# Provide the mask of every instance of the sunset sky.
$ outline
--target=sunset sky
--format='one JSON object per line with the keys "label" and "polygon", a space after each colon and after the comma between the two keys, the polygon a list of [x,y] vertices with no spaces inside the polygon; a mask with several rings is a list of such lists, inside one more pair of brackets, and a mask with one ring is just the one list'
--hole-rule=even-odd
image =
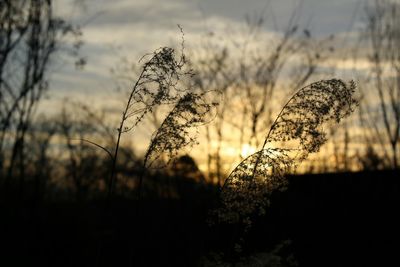
{"label": "sunset sky", "polygon": [[[354,63],[346,50],[349,43],[356,42],[359,38],[357,33],[365,23],[363,12],[369,1],[355,0],[306,0],[302,1],[284,0],[250,0],[246,1],[238,0],[168,0],[112,0],[66,0],[55,3],[56,13],[72,21],[77,25],[82,25],[83,39],[84,44],[79,54],[88,61],[83,70],[77,70],[70,59],[55,62],[57,68],[53,68],[51,76],[52,87],[48,99],[42,103],[41,110],[50,110],[59,109],[60,105],[66,98],[92,104],[99,107],[116,106],[125,99],[115,91],[116,85],[109,69],[116,67],[123,57],[130,62],[137,62],[143,55],[163,46],[178,46],[181,38],[177,24],[181,25],[185,33],[185,45],[189,52],[207,35],[234,37],[245,25],[246,17],[264,16],[265,20],[262,34],[266,36],[278,35],[282,33],[290,18],[294,14],[294,24],[298,24],[300,29],[308,29],[313,37],[323,39],[334,34],[335,38],[336,53],[325,64],[334,63],[337,68],[336,73],[343,79],[353,79]],[[368,69],[368,62],[361,59],[357,65],[358,70]],[[256,148],[245,145],[242,149],[242,155],[254,152]],[[225,154],[239,154],[230,147],[225,149]]]}
{"label": "sunset sky", "polygon": [[67,63],[61,65],[55,72],[53,79],[55,90],[69,95],[71,93],[90,94],[94,91],[103,93],[114,89],[110,75],[110,68],[115,67],[120,57],[126,57],[134,63],[144,54],[148,53],[161,46],[176,45],[179,41],[180,36],[177,24],[183,27],[186,37],[186,43],[189,48],[194,45],[204,34],[209,33],[224,35],[228,29],[235,30],[244,26],[246,16],[252,17],[263,14],[266,19],[264,30],[266,34],[280,32],[285,28],[292,14],[296,9],[296,22],[303,28],[307,28],[314,36],[325,37],[333,34],[342,37],[351,38],[351,32],[356,31],[363,23],[362,12],[367,2],[359,0],[310,0],[298,1],[288,0],[280,1],[250,0],[246,1],[236,0],[190,0],[186,1],[180,0],[112,0],[65,0],[57,2],[55,8],[58,13],[77,24],[82,25],[84,45],[80,54],[87,59],[87,65],[83,71],[76,71]]}

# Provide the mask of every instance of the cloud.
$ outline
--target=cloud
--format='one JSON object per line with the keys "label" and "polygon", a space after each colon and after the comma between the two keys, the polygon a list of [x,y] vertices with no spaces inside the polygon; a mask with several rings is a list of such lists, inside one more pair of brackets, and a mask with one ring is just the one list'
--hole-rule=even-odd
{"label": "cloud", "polygon": [[[133,62],[137,61],[143,54],[148,53],[161,46],[178,46],[180,41],[180,32],[175,24],[182,24],[186,35],[185,42],[188,48],[195,47],[202,41],[207,33],[211,33],[234,40],[240,40],[245,27],[244,20],[245,14],[266,13],[268,27],[264,29],[262,38],[273,38],[276,34],[275,30],[283,27],[292,13],[299,5],[300,1],[294,0],[282,1],[274,0],[267,4],[265,0],[221,0],[217,1],[211,0],[134,0],[66,0],[58,2],[55,7],[58,14],[71,19],[77,23],[87,24],[83,27],[83,40],[85,44],[82,49],[81,54],[87,58],[88,64],[83,72],[75,71],[72,64],[53,76],[52,83],[58,92],[75,94],[80,91],[97,91],[114,86],[109,70],[116,65],[122,56],[126,56]],[[298,22],[305,24],[310,20],[310,26],[314,33],[326,35],[333,33],[339,33],[347,31],[351,22],[351,17],[357,5],[361,6],[365,2],[358,0],[338,0],[334,1],[304,0],[298,11]],[[348,68],[348,62],[344,62],[342,68]],[[82,1],[87,8],[76,4]],[[354,24],[360,23],[356,18]],[[273,25],[278,24],[278,28]]]}

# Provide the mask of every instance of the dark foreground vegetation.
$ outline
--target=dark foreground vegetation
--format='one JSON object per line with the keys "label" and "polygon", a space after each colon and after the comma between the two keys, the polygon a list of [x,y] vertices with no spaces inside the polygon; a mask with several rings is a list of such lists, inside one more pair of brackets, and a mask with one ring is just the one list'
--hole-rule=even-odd
{"label": "dark foreground vegetation", "polygon": [[[245,237],[242,252],[233,250],[231,242],[235,229],[231,226],[209,226],[209,214],[218,201],[218,191],[215,187],[189,179],[170,180],[171,189],[176,193],[161,197],[155,192],[147,191],[140,203],[131,198],[115,196],[111,201],[98,198],[81,202],[57,199],[47,200],[27,199],[23,200],[1,199],[0,241],[2,246],[0,266],[212,266],[224,266],[229,262],[241,262],[256,266],[350,266],[395,266],[400,263],[397,254],[399,247],[398,241],[400,237],[398,213],[400,200],[400,183],[398,171],[378,171],[370,172],[290,176],[288,191],[274,194],[266,216],[254,220],[254,225]],[[255,264],[267,261],[270,265]]]}

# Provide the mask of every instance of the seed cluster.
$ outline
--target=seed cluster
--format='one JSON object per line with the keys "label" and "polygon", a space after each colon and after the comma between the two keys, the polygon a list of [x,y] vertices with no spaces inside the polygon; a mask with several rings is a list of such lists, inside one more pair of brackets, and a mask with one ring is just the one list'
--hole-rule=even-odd
{"label": "seed cluster", "polygon": [[284,190],[287,185],[286,174],[293,169],[311,153],[316,152],[326,141],[325,126],[331,123],[339,123],[341,119],[352,113],[357,102],[353,97],[356,85],[352,81],[348,84],[337,79],[319,81],[300,89],[285,105],[268,132],[261,150],[246,158],[234,169],[226,180],[222,190],[220,208],[215,211],[218,222],[232,224],[243,224],[245,232],[250,228],[253,216],[265,214],[265,210],[269,203],[269,197],[275,190]]}

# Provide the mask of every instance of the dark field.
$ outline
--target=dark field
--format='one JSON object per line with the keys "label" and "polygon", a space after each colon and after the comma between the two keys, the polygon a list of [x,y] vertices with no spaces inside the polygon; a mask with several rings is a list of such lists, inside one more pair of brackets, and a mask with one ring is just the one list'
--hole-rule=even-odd
{"label": "dark field", "polygon": [[244,241],[242,253],[235,253],[230,247],[234,228],[208,225],[209,212],[216,205],[218,192],[214,187],[195,183],[190,180],[183,180],[178,183],[180,195],[173,199],[145,197],[140,204],[130,199],[116,197],[111,201],[98,199],[79,203],[66,201],[14,201],[2,200],[1,205],[0,239],[2,244],[0,266],[203,266],[207,260],[223,252],[222,260],[226,262],[242,259],[245,263],[248,256],[260,257],[280,244],[286,244],[277,252],[282,264],[272,266],[290,266],[288,259],[293,259],[300,266],[398,266],[400,261],[398,257],[400,232],[398,214],[400,201],[400,182],[398,170],[373,172],[290,176],[289,190],[274,195],[266,216],[257,219]]}

